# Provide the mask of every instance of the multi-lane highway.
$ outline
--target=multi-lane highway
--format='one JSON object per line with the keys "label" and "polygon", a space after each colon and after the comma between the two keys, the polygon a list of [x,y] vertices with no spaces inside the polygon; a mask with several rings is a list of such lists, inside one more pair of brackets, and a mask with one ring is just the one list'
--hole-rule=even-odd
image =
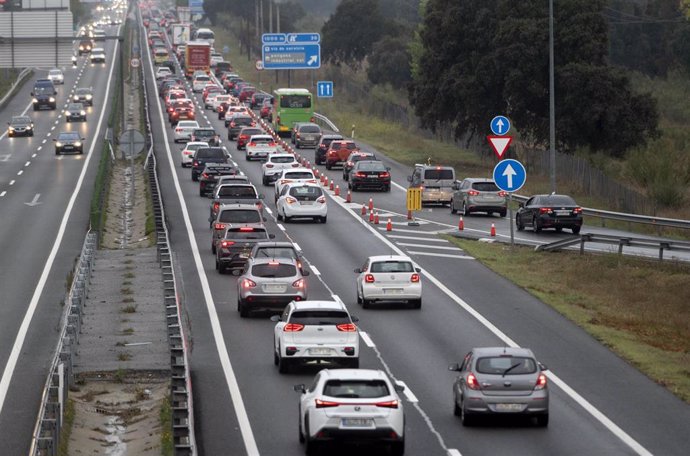
{"label": "multi-lane highway", "polygon": [[[280,240],[290,239],[301,247],[313,273],[309,278],[310,299],[341,299],[360,320],[360,329],[365,335],[360,367],[382,369],[408,386],[405,396],[407,455],[476,454],[685,454],[690,443],[685,424],[690,421],[690,407],[616,356],[562,316],[521,289],[503,279],[437,236],[438,226],[431,223],[413,229],[399,224],[390,234],[361,220],[358,209],[371,195],[382,212],[403,213],[404,201],[400,190],[385,194],[361,192],[354,195],[358,205],[346,205],[341,198],[329,197],[328,224],[276,223],[271,187],[262,187],[260,165],[244,161],[244,153],[225,139],[223,123],[213,115],[197,117],[201,124],[214,126],[237,165],[265,195],[271,215],[266,226]],[[272,362],[272,323],[264,316],[241,320],[236,309],[236,277],[217,274],[210,250],[210,233],[207,220],[209,200],[198,196],[198,184],[191,181],[189,169],[179,167],[179,145],[174,143],[151,78],[153,67],[148,59],[146,65],[152,123],[164,199],[191,340],[191,368],[193,373],[196,433],[201,454],[211,455],[234,454],[296,455],[304,452],[297,438],[297,397],[291,386],[312,381],[315,369],[280,375]],[[474,428],[463,428],[452,412],[452,374],[447,371],[448,362],[457,362],[471,347],[504,344],[530,347],[550,369],[551,422],[547,430],[505,420]],[[424,270],[424,305],[420,311],[393,305],[364,310],[355,303],[354,268],[359,267],[367,256],[401,252],[410,254]],[[447,209],[425,213],[425,218],[454,226]],[[395,181],[402,186],[408,169],[390,161]],[[340,170],[327,173],[341,183]],[[198,114],[204,112],[199,97],[195,97]],[[313,164],[313,151],[303,152]]]}
{"label": "multi-lane highway", "polygon": [[[35,69],[33,76],[0,112],[0,125],[5,126],[12,116],[25,113],[34,119],[36,136],[9,138],[4,131],[0,136],[0,250],[0,363],[2,370],[0,385],[0,454],[7,455],[27,454],[50,361],[56,346],[67,277],[80,251],[89,222],[90,202],[108,114],[106,107],[107,93],[112,84],[115,43],[106,43],[107,63],[94,65],[88,63],[88,56],[79,59],[77,68],[64,67],[65,84],[57,86],[58,109],[33,112],[30,93],[35,79],[46,78],[48,67]],[[63,112],[69,97],[75,87],[94,87],[94,106],[88,109],[88,122],[66,124]],[[55,155],[53,139],[60,131],[78,131],[86,140],[83,155]],[[115,35],[117,28],[111,27],[111,33]]]}

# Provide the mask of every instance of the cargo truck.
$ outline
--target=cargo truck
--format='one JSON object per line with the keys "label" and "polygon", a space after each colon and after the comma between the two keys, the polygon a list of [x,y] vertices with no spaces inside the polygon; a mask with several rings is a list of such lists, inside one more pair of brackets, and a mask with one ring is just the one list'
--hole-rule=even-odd
{"label": "cargo truck", "polygon": [[191,41],[186,44],[184,65],[186,78],[191,78],[195,71],[203,71],[208,74],[210,71],[211,46],[208,42],[200,41]]}

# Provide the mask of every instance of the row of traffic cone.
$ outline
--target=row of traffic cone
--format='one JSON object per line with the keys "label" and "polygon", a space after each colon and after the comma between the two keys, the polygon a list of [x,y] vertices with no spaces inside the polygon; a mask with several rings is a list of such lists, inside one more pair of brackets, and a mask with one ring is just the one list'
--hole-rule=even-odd
{"label": "row of traffic cone", "polygon": [[[458,230],[463,232],[464,228],[464,221],[462,216],[461,216],[458,223]],[[491,225],[490,232],[490,236],[495,238],[496,234],[496,230],[495,225],[493,222]]]}

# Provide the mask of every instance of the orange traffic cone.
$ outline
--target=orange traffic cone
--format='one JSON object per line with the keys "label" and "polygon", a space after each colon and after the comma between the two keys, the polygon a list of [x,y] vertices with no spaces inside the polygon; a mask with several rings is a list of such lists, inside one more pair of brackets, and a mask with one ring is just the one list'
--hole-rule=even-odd
{"label": "orange traffic cone", "polygon": [[318,169],[314,169],[314,173],[315,177],[318,177],[316,178],[320,177],[320,173]]}
{"label": "orange traffic cone", "polygon": [[332,179],[330,182],[329,190],[330,189],[332,192],[334,189],[334,183]]}
{"label": "orange traffic cone", "polygon": [[340,192],[339,185],[336,185],[335,188],[335,196],[340,196]]}
{"label": "orange traffic cone", "polygon": [[392,223],[391,218],[388,218],[387,224],[386,227],[386,231],[390,232],[391,230],[392,232]]}
{"label": "orange traffic cone", "polygon": [[374,222],[374,212],[375,211],[371,210],[369,212],[369,222]]}
{"label": "orange traffic cone", "polygon": [[458,230],[460,231],[464,230],[464,221],[462,215],[459,220],[458,226]]}
{"label": "orange traffic cone", "polygon": [[[351,192],[352,191],[348,190],[346,200],[347,203],[351,203]],[[364,209],[364,206],[363,207]]]}
{"label": "orange traffic cone", "polygon": [[366,207],[363,203],[361,210],[361,215],[364,216],[366,215]]}
{"label": "orange traffic cone", "polygon": [[407,220],[411,220],[413,219],[412,215],[412,211],[410,210],[408,210],[407,213]]}
{"label": "orange traffic cone", "polygon": [[379,223],[379,213],[377,212],[375,213],[374,224],[378,225]]}
{"label": "orange traffic cone", "polygon": [[495,225],[493,222],[491,225],[491,229],[490,234],[493,238],[494,237],[496,236],[496,232]]}
{"label": "orange traffic cone", "polygon": [[373,210],[374,206],[373,202],[373,198],[370,198],[369,201],[369,210]]}

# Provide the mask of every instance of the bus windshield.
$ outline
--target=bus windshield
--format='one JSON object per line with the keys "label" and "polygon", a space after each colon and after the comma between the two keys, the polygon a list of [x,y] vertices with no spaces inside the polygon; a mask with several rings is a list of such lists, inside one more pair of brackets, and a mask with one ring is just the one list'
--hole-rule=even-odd
{"label": "bus windshield", "polygon": [[280,108],[311,108],[311,97],[308,95],[282,95],[280,98]]}

